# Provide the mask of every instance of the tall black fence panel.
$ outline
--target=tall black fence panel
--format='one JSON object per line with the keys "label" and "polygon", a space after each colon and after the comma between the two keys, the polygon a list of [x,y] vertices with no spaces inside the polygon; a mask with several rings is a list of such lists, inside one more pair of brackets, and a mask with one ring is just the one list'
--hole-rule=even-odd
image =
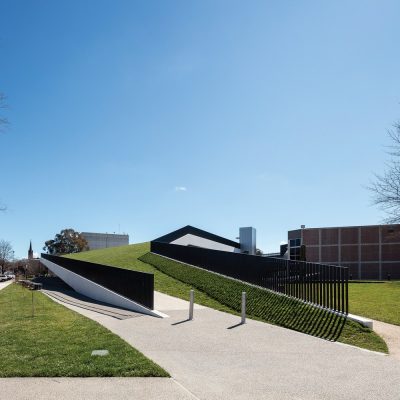
{"label": "tall black fence panel", "polygon": [[177,245],[163,242],[153,241],[151,245],[151,252],[185,263],[206,269],[212,272],[218,273],[297,298],[304,301],[342,313],[348,314],[348,268],[346,267],[296,261],[277,258],[257,256],[188,246]]}

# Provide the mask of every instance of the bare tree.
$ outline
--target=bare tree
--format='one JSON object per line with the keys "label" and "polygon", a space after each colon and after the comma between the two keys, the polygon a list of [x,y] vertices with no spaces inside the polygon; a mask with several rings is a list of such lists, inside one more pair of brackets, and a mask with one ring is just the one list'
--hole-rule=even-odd
{"label": "bare tree", "polygon": [[7,262],[12,260],[14,253],[11,243],[5,240],[1,239],[0,242],[0,260],[1,274],[5,273],[4,272],[4,267]]}
{"label": "bare tree", "polygon": [[393,129],[389,130],[388,134],[392,142],[387,153],[391,156],[390,160],[386,163],[386,168],[382,175],[375,174],[375,181],[367,188],[373,193],[373,203],[379,206],[382,210],[386,212],[387,216],[384,221],[387,223],[400,223],[400,122],[393,125]]}

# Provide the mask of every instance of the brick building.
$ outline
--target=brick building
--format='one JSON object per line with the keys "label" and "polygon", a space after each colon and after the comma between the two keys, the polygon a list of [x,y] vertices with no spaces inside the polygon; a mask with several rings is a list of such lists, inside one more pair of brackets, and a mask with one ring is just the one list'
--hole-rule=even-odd
{"label": "brick building", "polygon": [[301,246],[304,245],[306,261],[345,266],[349,267],[349,274],[352,279],[372,279],[377,280],[400,279],[400,224],[384,225],[314,228],[304,228],[288,232],[288,242],[290,259],[301,259]]}

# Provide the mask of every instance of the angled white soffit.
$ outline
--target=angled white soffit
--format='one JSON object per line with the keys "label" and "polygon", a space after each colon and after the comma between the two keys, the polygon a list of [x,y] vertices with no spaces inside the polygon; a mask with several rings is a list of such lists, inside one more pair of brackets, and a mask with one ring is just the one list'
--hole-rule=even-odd
{"label": "angled white soffit", "polygon": [[235,252],[236,248],[225,244],[221,243],[192,234],[186,234],[172,241],[170,244],[182,245],[185,246],[192,245],[192,246],[204,248],[229,252]]}
{"label": "angled white soffit", "polygon": [[94,282],[56,264],[41,257],[40,261],[44,265],[57,276],[71,287],[77,292],[90,298],[119,307],[125,308],[137,312],[157,317],[163,318],[168,316],[155,310],[152,310],[106,288]]}

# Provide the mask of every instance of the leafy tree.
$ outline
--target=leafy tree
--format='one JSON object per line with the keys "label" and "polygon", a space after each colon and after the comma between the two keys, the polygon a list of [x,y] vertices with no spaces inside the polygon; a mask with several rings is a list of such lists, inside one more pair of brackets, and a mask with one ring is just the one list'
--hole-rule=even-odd
{"label": "leafy tree", "polygon": [[4,268],[5,264],[13,258],[14,252],[11,243],[5,240],[1,239],[0,242],[0,260],[1,274],[5,273],[4,272]]}
{"label": "leafy tree", "polygon": [[392,142],[389,148],[388,154],[392,157],[386,164],[386,169],[382,175],[375,174],[375,181],[367,188],[373,193],[373,202],[381,208],[388,216],[384,221],[388,223],[400,223],[400,122],[394,124],[393,129],[389,130],[388,134]]}
{"label": "leafy tree", "polygon": [[88,244],[86,240],[80,233],[73,230],[72,228],[61,230],[60,234],[56,234],[54,239],[49,240],[45,242],[45,246],[42,248],[48,253],[54,255],[66,254],[73,253],[77,253],[83,251],[88,250]]}

